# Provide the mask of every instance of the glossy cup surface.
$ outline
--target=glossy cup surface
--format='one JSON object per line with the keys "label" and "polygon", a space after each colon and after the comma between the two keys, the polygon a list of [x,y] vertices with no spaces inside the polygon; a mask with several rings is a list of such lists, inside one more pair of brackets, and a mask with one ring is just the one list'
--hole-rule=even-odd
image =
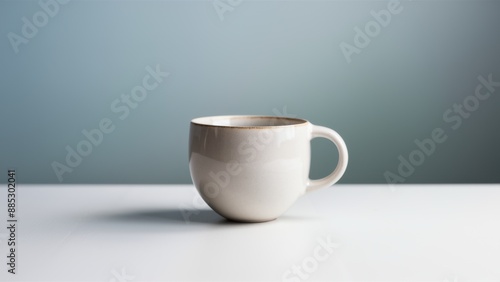
{"label": "glossy cup surface", "polygon": [[221,215],[231,220],[251,222],[259,222],[272,220],[278,217],[288,209],[305,191],[309,180],[311,125],[308,121],[300,119],[275,117],[255,116],[220,116],[193,119],[190,126],[189,161],[190,170],[193,181],[199,193],[211,208]]}

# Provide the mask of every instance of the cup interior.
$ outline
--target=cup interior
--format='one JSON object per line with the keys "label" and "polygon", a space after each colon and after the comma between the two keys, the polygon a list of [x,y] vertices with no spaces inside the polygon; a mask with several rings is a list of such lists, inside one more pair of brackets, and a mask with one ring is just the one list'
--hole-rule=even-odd
{"label": "cup interior", "polygon": [[248,128],[263,127],[284,126],[304,124],[308,122],[302,119],[285,117],[269,116],[215,116],[213,117],[204,117],[193,119],[192,123],[200,125],[220,127],[235,127]]}

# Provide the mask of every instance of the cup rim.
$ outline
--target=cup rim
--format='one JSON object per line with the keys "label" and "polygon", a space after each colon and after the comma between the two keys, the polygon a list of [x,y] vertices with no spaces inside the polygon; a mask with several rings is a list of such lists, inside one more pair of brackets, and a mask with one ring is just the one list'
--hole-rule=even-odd
{"label": "cup rim", "polygon": [[[306,124],[310,123],[306,120],[298,118],[279,116],[257,115],[220,115],[218,116],[207,116],[195,118],[191,120],[191,124],[202,126],[218,128],[228,128],[251,129],[263,129],[281,127],[288,127],[308,125]],[[292,123],[288,124],[264,125],[233,125],[217,124],[213,124],[214,120],[231,119],[239,119],[237,118],[252,119],[263,119],[286,120]]]}

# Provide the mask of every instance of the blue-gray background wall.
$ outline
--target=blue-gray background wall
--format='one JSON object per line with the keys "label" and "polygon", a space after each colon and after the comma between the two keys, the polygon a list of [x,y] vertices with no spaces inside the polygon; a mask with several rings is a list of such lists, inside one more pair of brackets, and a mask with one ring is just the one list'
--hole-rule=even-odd
{"label": "blue-gray background wall", "polygon": [[[53,7],[46,23],[21,43],[12,43],[12,33],[22,37],[23,17],[32,23],[44,24],[42,3],[54,3],[45,1],[0,1],[0,153],[1,171],[15,167],[20,183],[60,183],[52,167],[53,162],[66,164],[66,145],[75,148],[85,137],[81,131],[97,128],[102,118],[109,118],[115,127],[73,170],[62,175],[62,183],[191,183],[187,162],[188,121],[197,116],[228,114],[256,114],[297,116],[337,130],[345,139],[350,151],[350,165],[341,183],[385,183],[387,174],[400,176],[407,183],[452,182],[500,182],[500,88],[476,106],[473,98],[480,76],[500,82],[500,1],[401,1],[399,14],[392,14],[390,23],[370,38],[370,42],[347,60],[340,47],[343,42],[354,46],[355,27],[363,28],[374,19],[370,12],[387,9],[388,1],[245,1],[241,2],[221,0],[217,6],[232,8],[220,16],[214,7],[214,1],[73,1]],[[123,120],[110,108],[113,102],[143,82],[147,65],[171,73]],[[406,159],[418,148],[413,141],[431,137],[435,128],[441,128],[448,138],[407,175],[398,174],[399,156]],[[326,140],[314,140],[311,177],[325,176],[336,162],[336,152]],[[442,115],[465,100],[476,108],[458,125],[457,115],[452,111],[453,122],[446,122]]]}

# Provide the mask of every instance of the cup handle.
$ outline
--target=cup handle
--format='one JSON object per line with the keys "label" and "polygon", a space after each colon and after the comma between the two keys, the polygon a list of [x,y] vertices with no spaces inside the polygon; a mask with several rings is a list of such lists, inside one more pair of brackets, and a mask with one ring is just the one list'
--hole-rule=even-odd
{"label": "cup handle", "polygon": [[313,125],[312,125],[311,136],[311,140],[320,137],[325,138],[333,142],[336,146],[339,153],[339,157],[337,165],[335,169],[332,173],[325,177],[320,179],[314,180],[309,179],[308,184],[307,182],[306,193],[320,188],[328,187],[337,182],[341,178],[345,171],[347,167],[348,161],[348,153],[346,145],[343,139],[338,133],[331,129],[326,127]]}

